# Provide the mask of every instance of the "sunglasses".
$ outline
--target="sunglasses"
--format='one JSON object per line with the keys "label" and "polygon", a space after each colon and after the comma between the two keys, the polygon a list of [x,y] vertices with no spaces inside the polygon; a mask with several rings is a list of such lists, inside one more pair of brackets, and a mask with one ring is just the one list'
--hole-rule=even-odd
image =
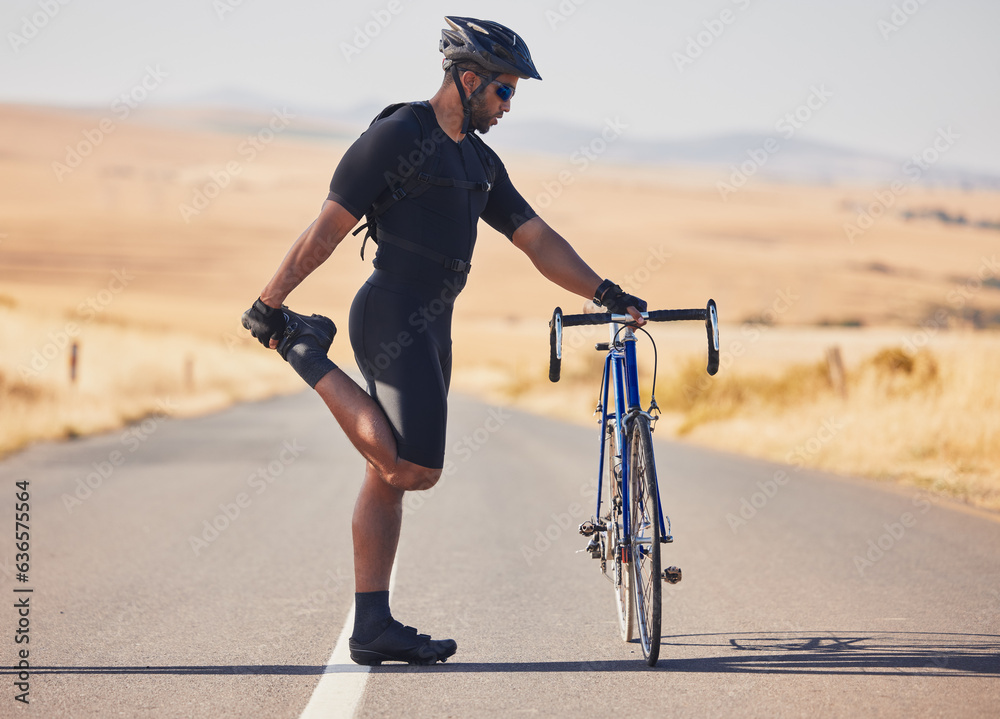
{"label": "sunglasses", "polygon": [[[496,93],[502,102],[507,102],[515,95],[516,88],[508,84],[503,83],[493,79],[489,84],[496,85]],[[477,75],[485,80],[487,76]]]}

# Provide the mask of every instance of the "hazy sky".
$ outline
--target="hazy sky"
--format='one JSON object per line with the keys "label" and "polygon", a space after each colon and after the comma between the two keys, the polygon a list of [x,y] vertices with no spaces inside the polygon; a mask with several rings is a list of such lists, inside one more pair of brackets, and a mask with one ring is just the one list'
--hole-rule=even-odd
{"label": "hazy sky", "polygon": [[725,0],[655,1],[566,0],[470,2],[430,0],[355,0],[343,2],[288,0],[184,0],[152,4],[127,0],[4,0],[0,16],[0,101],[111,107],[122,93],[130,93],[146,79],[149,104],[183,101],[234,88],[295,107],[341,108],[430,97],[441,80],[438,40],[445,13],[490,18],[511,26],[526,40],[544,82],[521,82],[510,118],[551,119],[599,129],[608,118],[618,118],[634,137],[680,138],[744,131],[773,133],[787,113],[799,112],[798,137],[828,141],[905,158],[928,147],[942,128],[959,136],[941,162],[1000,173],[1000,3],[995,0]]}

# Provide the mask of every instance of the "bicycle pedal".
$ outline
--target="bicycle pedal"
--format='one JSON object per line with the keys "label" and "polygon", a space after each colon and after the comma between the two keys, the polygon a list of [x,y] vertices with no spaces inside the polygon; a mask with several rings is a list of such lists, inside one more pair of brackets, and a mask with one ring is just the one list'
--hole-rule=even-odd
{"label": "bicycle pedal", "polygon": [[672,535],[668,535],[661,536],[661,543],[665,544],[674,542]]}
{"label": "bicycle pedal", "polygon": [[598,523],[589,520],[579,525],[579,533],[584,536],[589,537],[599,532],[606,532],[607,528],[606,525]]}
{"label": "bicycle pedal", "polygon": [[682,579],[682,570],[678,567],[672,566],[663,570],[663,574],[662,575],[664,580],[671,584],[678,584]]}

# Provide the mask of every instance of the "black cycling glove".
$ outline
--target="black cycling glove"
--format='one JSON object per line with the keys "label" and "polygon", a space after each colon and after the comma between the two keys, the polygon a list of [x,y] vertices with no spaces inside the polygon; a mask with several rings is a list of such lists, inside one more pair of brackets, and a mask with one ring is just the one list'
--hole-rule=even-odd
{"label": "black cycling glove", "polygon": [[259,297],[248,310],[242,315],[242,323],[244,328],[248,329],[253,337],[257,338],[264,347],[270,348],[270,339],[280,340],[287,324],[287,318],[280,308],[273,308],[265,304]]}
{"label": "black cycling glove", "polygon": [[648,305],[645,301],[623,291],[621,287],[606,279],[596,289],[594,300],[597,304],[605,307],[614,314],[626,314],[628,306],[634,307],[640,312],[646,311]]}

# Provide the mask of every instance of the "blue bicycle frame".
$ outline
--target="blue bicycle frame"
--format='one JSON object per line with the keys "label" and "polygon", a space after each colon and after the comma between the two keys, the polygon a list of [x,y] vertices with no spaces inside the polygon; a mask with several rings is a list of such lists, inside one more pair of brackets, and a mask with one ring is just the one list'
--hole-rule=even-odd
{"label": "blue bicycle frame", "polygon": [[[601,404],[598,410],[601,414],[601,426],[597,500],[595,517],[601,517],[601,512],[605,451],[604,435],[607,431],[609,419],[614,418],[615,445],[621,453],[622,466],[620,479],[621,485],[623,528],[622,546],[627,547],[631,546],[630,525],[629,480],[630,476],[628,442],[625,427],[628,418],[642,412],[640,402],[636,356],[636,338],[630,327],[625,327],[623,340],[615,341],[616,332],[612,324],[612,338],[606,358],[602,383]],[[667,537],[667,532],[661,503],[657,502],[661,537]],[[614,385],[614,408],[609,408],[609,396]],[[653,483],[658,481],[654,474]],[[657,498],[660,497],[657,484]]]}

